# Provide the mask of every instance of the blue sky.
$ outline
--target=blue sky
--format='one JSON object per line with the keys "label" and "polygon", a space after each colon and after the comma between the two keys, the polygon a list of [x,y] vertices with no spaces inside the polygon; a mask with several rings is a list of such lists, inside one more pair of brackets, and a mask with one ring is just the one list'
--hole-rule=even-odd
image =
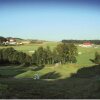
{"label": "blue sky", "polygon": [[9,36],[14,37],[18,37],[23,38],[49,40],[59,40],[57,41],[64,39],[100,39],[100,1],[98,0],[0,0],[0,36],[9,37]]}

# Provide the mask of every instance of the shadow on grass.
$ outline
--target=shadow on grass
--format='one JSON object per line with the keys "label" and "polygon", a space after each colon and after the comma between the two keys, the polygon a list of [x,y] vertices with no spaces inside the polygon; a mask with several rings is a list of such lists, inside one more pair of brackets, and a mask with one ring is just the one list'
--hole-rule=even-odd
{"label": "shadow on grass", "polygon": [[4,67],[3,69],[3,66],[0,70],[0,77],[3,78],[10,78],[22,73],[26,71],[22,69],[24,68],[14,67],[12,65],[12,69],[11,67]]}
{"label": "shadow on grass", "polygon": [[[0,84],[6,84],[8,87],[7,93],[4,91],[3,97],[0,97],[0,98],[4,98],[21,99],[92,99],[99,99],[100,97],[100,80],[95,80],[94,76],[100,75],[100,65],[96,65],[94,66],[93,66],[86,68],[79,69],[77,73],[71,76],[70,78],[55,80],[54,81],[41,79],[37,80],[31,79],[0,79]],[[41,77],[44,78],[50,78],[55,79],[60,77],[60,75],[54,71],[46,74]]]}
{"label": "shadow on grass", "polygon": [[41,75],[41,79],[58,79],[61,75],[60,74],[55,72],[55,71],[51,72],[50,72],[42,76]]}
{"label": "shadow on grass", "polygon": [[100,65],[94,65],[96,66],[86,67],[82,68],[78,70],[76,74],[72,74],[71,77],[85,78],[95,77],[96,76],[100,76]]}

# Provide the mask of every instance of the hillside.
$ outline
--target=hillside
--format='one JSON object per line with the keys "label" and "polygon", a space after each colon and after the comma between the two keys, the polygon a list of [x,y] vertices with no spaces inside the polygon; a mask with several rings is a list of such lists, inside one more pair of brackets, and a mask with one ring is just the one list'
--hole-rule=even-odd
{"label": "hillside", "polygon": [[[93,47],[87,48],[76,45],[78,49],[77,63],[70,64],[68,63],[61,65],[55,65],[57,64],[50,65],[46,65],[42,67],[32,66],[34,65],[28,66],[18,65],[14,65],[0,66],[0,92],[1,90],[0,98],[24,98],[22,99],[29,98],[42,98],[60,98],[58,99],[65,98],[75,98],[73,99],[80,98],[100,98],[100,93],[99,91],[100,87],[99,83],[100,81],[99,76],[100,78],[100,65],[94,65],[90,60],[90,59],[94,59],[95,55],[95,51],[100,52],[100,48],[99,46],[96,48]],[[61,42],[48,42],[46,41],[42,43],[35,43],[22,45],[14,46],[0,46],[0,48],[5,48],[12,47],[16,50],[24,52],[30,55],[31,56],[33,52],[29,52],[31,51],[34,51],[38,49],[41,46],[45,47],[49,45],[52,50]],[[35,73],[36,74],[38,74],[40,78],[39,80],[34,80]]]}
{"label": "hillside", "polygon": [[[69,78],[66,78],[62,80],[48,80],[42,79],[38,80],[28,79],[23,79],[7,78],[3,78],[5,79],[0,78],[0,86],[5,87],[5,88],[0,88],[1,90],[3,89],[3,95],[0,95],[0,98],[21,98],[19,99],[24,98],[22,99],[31,98],[29,99],[33,98],[36,99],[34,98],[40,99],[38,98],[44,99],[42,98],[48,99],[46,98],[53,99],[51,98],[56,99],[54,98],[59,99],[63,98],[72,99],[80,99],[78,98],[87,99],[92,99],[92,98],[96,99],[100,98],[100,69],[99,71],[100,66],[98,65],[94,66],[92,66],[88,68],[84,68],[80,69],[77,73],[73,75]],[[55,73],[53,73],[53,75],[59,77],[59,74]]]}

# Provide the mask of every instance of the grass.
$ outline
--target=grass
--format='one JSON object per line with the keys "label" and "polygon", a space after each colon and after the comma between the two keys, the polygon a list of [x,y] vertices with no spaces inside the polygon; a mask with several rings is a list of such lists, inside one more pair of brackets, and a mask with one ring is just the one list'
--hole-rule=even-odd
{"label": "grass", "polygon": [[40,44],[35,43],[33,44],[28,44],[16,46],[0,46],[0,48],[3,48],[12,47],[17,50],[20,51],[22,51],[29,54],[33,54],[32,53],[28,51],[35,51],[38,47],[42,46],[45,47],[50,46],[51,50],[52,49],[55,47],[57,47],[55,46],[59,43],[57,42],[44,42]]}
{"label": "grass", "polygon": [[[53,79],[51,78],[55,79],[53,78],[58,79],[63,79],[67,77],[71,77],[69,76],[73,73],[76,73],[78,69],[83,68],[81,67],[86,67],[94,65],[90,60],[91,59],[93,59],[96,51],[100,52],[100,47],[98,48],[92,48],[94,47],[89,48],[79,47],[78,45],[78,52],[79,52],[83,53],[77,56],[77,63],[75,64],[70,64],[60,65],[57,67],[54,66],[56,65],[46,65],[43,69],[36,71],[34,71],[30,68],[32,67],[25,68],[27,69],[23,68],[25,69],[17,68],[15,69],[14,67],[8,68],[3,68],[5,69],[0,68],[0,74],[6,77],[8,74],[8,76],[12,76],[16,78],[32,78],[35,76],[33,75],[37,73],[41,76],[39,77]],[[35,50],[40,46],[47,47],[45,46],[50,46],[51,50],[52,49],[59,43],[57,42],[45,42],[41,44],[31,44],[27,45],[13,46],[15,49],[20,51],[25,52],[31,55],[32,54],[28,52],[34,50]],[[51,77],[55,75],[56,76],[57,76],[58,73],[60,75],[58,75],[59,77]],[[48,75],[46,74],[49,73]],[[1,48],[3,48],[2,46]]]}
{"label": "grass", "polygon": [[[82,52],[82,54],[78,55],[76,64],[68,64],[56,66],[54,65],[47,65],[43,68],[39,70],[34,71],[32,68],[33,66],[28,67],[14,66],[0,66],[0,85],[1,83],[0,92],[0,98],[9,98],[16,99],[21,98],[26,99],[37,98],[35,99],[41,98],[39,99],[46,98],[44,99],[49,98],[57,99],[66,98],[77,99],[81,98],[85,99],[96,98],[100,98],[100,75],[99,68],[100,66],[96,67],[89,59],[93,59],[96,51],[100,52],[100,47],[98,48],[86,48],[78,47],[78,52]],[[29,52],[30,51],[35,50],[40,46],[44,46],[45,48],[48,44],[52,49],[59,43],[50,42],[46,42],[42,44],[35,44],[16,46],[12,46],[17,50],[22,51],[27,53],[31,55]],[[37,73],[40,75],[40,79],[38,80],[34,80],[33,78],[35,73]],[[8,88],[4,88],[3,90],[2,86]],[[4,48],[2,47],[0,47],[0,48]]]}
{"label": "grass", "polygon": [[[34,76],[34,74],[38,73],[41,79],[44,75],[46,77],[43,78],[50,79],[63,79],[68,77],[72,74],[70,73],[76,73],[78,69],[79,68],[74,66],[76,65],[71,64],[67,64],[65,65],[61,65],[57,67],[51,66],[48,67],[48,66],[38,71],[33,71],[29,68],[27,71],[16,76],[14,77],[19,78],[33,78]],[[49,74],[47,73],[51,73],[52,74],[47,77],[46,76]],[[56,76],[52,78],[51,76]],[[55,75],[59,74],[58,75],[58,76]]]}
{"label": "grass", "polygon": [[[25,78],[25,77],[29,78],[33,78],[35,73],[38,73],[40,76],[41,77],[45,75],[46,75],[49,77],[43,77],[45,78],[49,78],[50,79],[51,78],[52,80],[52,75],[55,73],[55,74],[59,74],[59,77],[56,77],[56,79],[63,79],[67,77],[71,77],[69,76],[73,73],[74,73],[78,72],[76,71],[83,67],[88,67],[94,65],[90,60],[91,59],[93,59],[95,55],[95,52],[98,51],[99,53],[100,49],[100,48],[86,48],[78,47],[78,52],[82,52],[82,54],[80,55],[78,55],[77,59],[77,63],[75,64],[70,64],[60,65],[57,67],[54,66],[56,65],[47,65],[46,67],[41,70],[37,71],[33,71],[29,69],[27,72],[23,73],[20,74],[15,77],[18,78],[23,78],[21,77]],[[47,73],[50,73],[53,74],[48,76]]]}
{"label": "grass", "polygon": [[[93,78],[69,78],[62,80],[57,80],[53,81],[49,80],[45,80],[41,79],[42,80],[25,79],[16,79],[12,78],[10,79],[2,79],[0,80],[0,84],[2,84],[8,86],[8,89],[4,91],[4,93],[3,97],[1,96],[3,98],[11,98],[15,99],[13,98],[28,99],[34,98],[40,99],[38,98],[43,99],[43,98],[47,99],[45,98],[54,99],[59,99],[64,98],[62,99],[66,98],[77,99],[82,98],[80,99],[88,98],[86,99],[95,98],[100,98],[100,91],[99,93],[100,85],[100,81],[97,80]],[[9,92],[6,92],[7,91]]]}
{"label": "grass", "polygon": [[78,54],[77,60],[78,62],[76,63],[80,66],[85,66],[83,67],[88,66],[94,65],[93,64],[90,60],[90,59],[94,59],[95,55],[95,52],[100,52],[100,47],[98,48],[94,48],[92,47],[90,48],[78,47],[78,52],[81,52],[83,54],[79,55]]}
{"label": "grass", "polygon": [[25,72],[25,69],[24,68],[20,68],[17,66],[9,66],[3,67],[5,66],[1,67],[0,65],[0,77],[6,78],[9,77],[13,77],[21,73]]}

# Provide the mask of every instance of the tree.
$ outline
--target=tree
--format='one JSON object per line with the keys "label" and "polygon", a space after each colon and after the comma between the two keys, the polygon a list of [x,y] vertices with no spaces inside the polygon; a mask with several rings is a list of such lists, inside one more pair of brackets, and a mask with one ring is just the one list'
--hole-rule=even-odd
{"label": "tree", "polygon": [[78,51],[76,46],[75,45],[71,43],[72,44],[67,44],[68,48],[68,50],[67,54],[68,52],[67,56],[68,62],[72,63],[76,63],[77,59],[76,61],[76,56],[78,55]]}
{"label": "tree", "polygon": [[32,63],[32,58],[28,55],[26,55],[25,60],[25,64],[27,65],[31,65]]}
{"label": "tree", "polygon": [[5,64],[3,63],[8,64],[23,64],[24,63],[30,65],[32,61],[30,56],[25,53],[21,52],[19,52],[11,47],[10,48],[6,48],[0,49],[0,63]]}
{"label": "tree", "polygon": [[44,58],[44,48],[43,47],[39,47],[32,56],[32,59],[33,63],[40,65],[44,64],[45,59]]}
{"label": "tree", "polygon": [[49,46],[47,46],[45,50],[44,48],[44,53],[45,63],[48,64],[52,64],[52,52]]}
{"label": "tree", "polygon": [[90,59],[93,63],[98,64],[100,65],[100,55],[97,51],[95,54],[95,58],[91,60],[92,59]]}
{"label": "tree", "polygon": [[58,43],[57,47],[54,48],[53,51],[47,46],[46,48],[40,47],[36,50],[32,56],[32,63],[38,65],[50,64],[59,63],[65,64],[67,62],[72,63],[76,63],[77,59],[76,61],[77,52],[77,48],[74,44],[70,44],[63,43],[59,44]]}
{"label": "tree", "polygon": [[36,50],[32,55],[32,64],[37,65],[38,64],[38,60],[36,59],[38,59],[37,55],[38,57],[37,52]]}
{"label": "tree", "polygon": [[12,56],[12,60],[11,63],[16,64],[20,64],[19,59],[19,52],[15,51]]}
{"label": "tree", "polygon": [[32,56],[32,62],[37,65],[38,63],[38,65],[51,64],[52,62],[52,53],[49,47],[43,48],[44,47],[39,47],[34,53]]}
{"label": "tree", "polygon": [[54,48],[52,54],[52,64],[60,62],[60,58],[58,53],[56,49],[57,48]]}
{"label": "tree", "polygon": [[68,62],[72,63],[76,62],[77,51],[77,47],[73,44],[70,44],[62,43],[58,45],[57,45],[56,49],[57,53],[58,61],[62,62],[60,63],[64,63]]}
{"label": "tree", "polygon": [[85,42],[91,42],[91,43],[99,45],[100,44],[100,40],[62,40],[62,43],[70,43],[81,44]]}

